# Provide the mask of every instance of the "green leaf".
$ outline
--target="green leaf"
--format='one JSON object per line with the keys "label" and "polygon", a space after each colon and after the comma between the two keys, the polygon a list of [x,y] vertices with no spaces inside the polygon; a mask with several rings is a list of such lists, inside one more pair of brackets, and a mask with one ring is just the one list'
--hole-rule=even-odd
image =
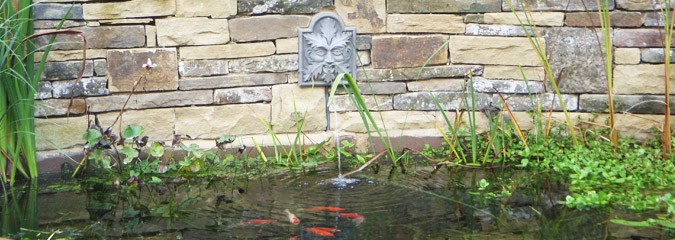
{"label": "green leaf", "polygon": [[124,164],[127,164],[131,162],[134,158],[138,157],[138,151],[137,151],[133,148],[129,146],[124,146],[121,151],[125,156],[124,161],[123,159]]}
{"label": "green leaf", "polygon": [[149,154],[154,157],[158,158],[162,157],[165,151],[164,146],[161,144],[157,142],[154,143],[153,142],[150,148]]}
{"label": "green leaf", "polygon": [[627,226],[636,227],[653,227],[649,222],[645,221],[632,221],[620,219],[611,219],[610,221],[613,223]]}
{"label": "green leaf", "polygon": [[87,141],[87,146],[92,147],[97,143],[98,143],[99,139],[102,135],[101,135],[100,131],[93,129],[88,129],[88,131],[83,135],[83,139]]}
{"label": "green leaf", "polygon": [[154,176],[152,176],[150,182],[153,183],[160,183],[163,181],[159,178]]}
{"label": "green leaf", "polygon": [[131,124],[126,127],[123,132],[123,138],[128,139],[136,137],[139,137],[144,131],[143,127],[142,127],[138,125]]}
{"label": "green leaf", "polygon": [[234,141],[236,137],[232,135],[222,135],[215,141],[219,144],[228,144],[234,142]]}

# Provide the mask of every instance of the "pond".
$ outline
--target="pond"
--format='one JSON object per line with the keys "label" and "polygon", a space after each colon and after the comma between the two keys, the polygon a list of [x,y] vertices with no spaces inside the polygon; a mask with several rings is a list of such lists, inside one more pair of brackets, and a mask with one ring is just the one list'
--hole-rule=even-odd
{"label": "pond", "polygon": [[[103,181],[92,181],[66,191],[53,191],[54,187],[5,193],[2,209],[2,237],[12,233],[16,237],[86,239],[281,239],[548,239],[602,239],[606,237],[604,215],[591,212],[570,211],[550,200],[539,201],[543,198],[514,197],[505,205],[499,206],[484,202],[481,195],[454,186],[452,173],[443,171],[433,172],[427,167],[408,169],[406,175],[397,170],[356,174],[354,183],[339,185],[330,181],[338,174],[333,169],[325,168],[321,170],[299,173],[286,172],[250,179],[179,179],[157,183],[147,183],[135,188],[120,188]],[[291,222],[286,209],[300,220],[296,225]]]}

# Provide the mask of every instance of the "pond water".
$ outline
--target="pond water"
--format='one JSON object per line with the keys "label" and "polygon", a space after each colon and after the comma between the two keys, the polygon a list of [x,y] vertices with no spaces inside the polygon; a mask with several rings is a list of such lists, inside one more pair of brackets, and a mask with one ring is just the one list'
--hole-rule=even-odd
{"label": "pond water", "polygon": [[[432,174],[430,168],[409,169],[405,175],[395,171],[356,175],[357,182],[344,185],[335,185],[330,180],[338,173],[332,169],[301,173],[285,173],[260,177],[253,180],[219,179],[183,179],[160,184],[148,183],[137,189],[116,188],[107,183],[89,184],[79,190],[50,192],[43,189],[5,194],[2,209],[2,235],[26,236],[30,238],[119,239],[306,239],[557,239],[601,239],[605,237],[604,219],[601,214],[568,211],[556,204],[542,204],[529,200],[514,200],[506,207],[484,207],[477,201],[481,196],[449,187],[452,177],[442,171]],[[290,223],[286,209],[300,220],[299,224]],[[317,227],[329,228],[316,232]]]}

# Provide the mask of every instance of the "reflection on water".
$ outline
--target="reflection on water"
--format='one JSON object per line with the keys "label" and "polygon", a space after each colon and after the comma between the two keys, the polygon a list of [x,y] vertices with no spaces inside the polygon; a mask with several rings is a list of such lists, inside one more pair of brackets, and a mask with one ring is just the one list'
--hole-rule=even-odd
{"label": "reflection on water", "polygon": [[[21,231],[18,226],[43,233],[37,238],[47,238],[52,234],[56,237],[91,239],[126,238],[157,236],[166,239],[322,239],[334,237],[340,239],[579,239],[595,239],[605,237],[602,215],[562,211],[558,208],[532,205],[531,200],[502,207],[481,206],[473,202],[476,197],[448,187],[450,176],[440,172],[432,175],[429,170],[418,169],[407,174],[362,175],[355,181],[340,186],[330,181],[336,173],[329,171],[320,171],[307,174],[283,174],[246,181],[219,179],[215,180],[167,181],[171,184],[146,184],[138,188],[116,188],[104,181],[84,184],[81,191],[36,194],[35,190],[5,194],[2,209],[2,235],[31,234],[26,230]],[[285,208],[301,220],[296,226],[289,221]],[[317,232],[316,227],[337,230]],[[326,205],[340,210],[322,210]]]}

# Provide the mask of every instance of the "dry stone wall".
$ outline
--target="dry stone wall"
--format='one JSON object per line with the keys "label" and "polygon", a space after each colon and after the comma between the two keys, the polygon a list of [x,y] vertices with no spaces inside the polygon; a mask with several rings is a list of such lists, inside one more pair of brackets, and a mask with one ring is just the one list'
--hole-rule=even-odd
{"label": "dry stone wall", "polygon": [[[324,88],[298,88],[298,28],[306,28],[314,15],[323,12],[336,12],[348,26],[356,27],[358,33],[356,44],[361,67],[356,74],[371,109],[381,111],[387,127],[399,136],[439,137],[435,127],[444,125],[428,92],[435,94],[444,110],[459,110],[465,74],[469,72],[474,76],[478,107],[501,104],[495,92],[501,92],[524,126],[528,125],[527,110],[535,108],[530,95],[539,100],[543,109],[562,110],[547,81],[540,61],[506,0],[269,0],[45,0],[34,5],[37,31],[54,29],[68,11],[63,28],[83,30],[87,40],[84,78],[79,82],[74,81],[81,66],[83,42],[76,36],[59,36],[48,59],[36,97],[38,148],[47,156],[53,156],[56,148],[77,150],[88,122],[86,111],[98,115],[104,125],[113,122],[130,92],[135,91],[126,106],[122,124],[136,123],[144,126],[148,135],[155,140],[169,140],[173,132],[190,135],[204,147],[214,146],[213,139],[222,134],[241,135],[239,144],[248,144],[247,136],[265,138],[267,130],[261,120],[270,123],[278,134],[296,132],[296,117],[303,121],[303,130],[310,136],[327,137],[325,130],[328,122],[365,144],[360,118],[346,95],[336,97],[333,109],[338,112],[327,119]],[[595,2],[579,0],[526,0],[557,80],[566,106],[577,117],[599,121],[607,107],[604,54],[598,43],[603,41],[600,31],[592,28],[599,25]],[[662,121],[656,114],[663,113],[664,68],[663,33],[658,7],[650,0],[610,0],[611,14],[614,90],[617,111],[644,114],[640,117],[621,116],[623,131],[630,134],[643,131]],[[150,58],[157,67],[149,71],[141,67]],[[43,45],[48,41],[44,37],[36,42]],[[71,95],[75,99],[69,109]]]}

